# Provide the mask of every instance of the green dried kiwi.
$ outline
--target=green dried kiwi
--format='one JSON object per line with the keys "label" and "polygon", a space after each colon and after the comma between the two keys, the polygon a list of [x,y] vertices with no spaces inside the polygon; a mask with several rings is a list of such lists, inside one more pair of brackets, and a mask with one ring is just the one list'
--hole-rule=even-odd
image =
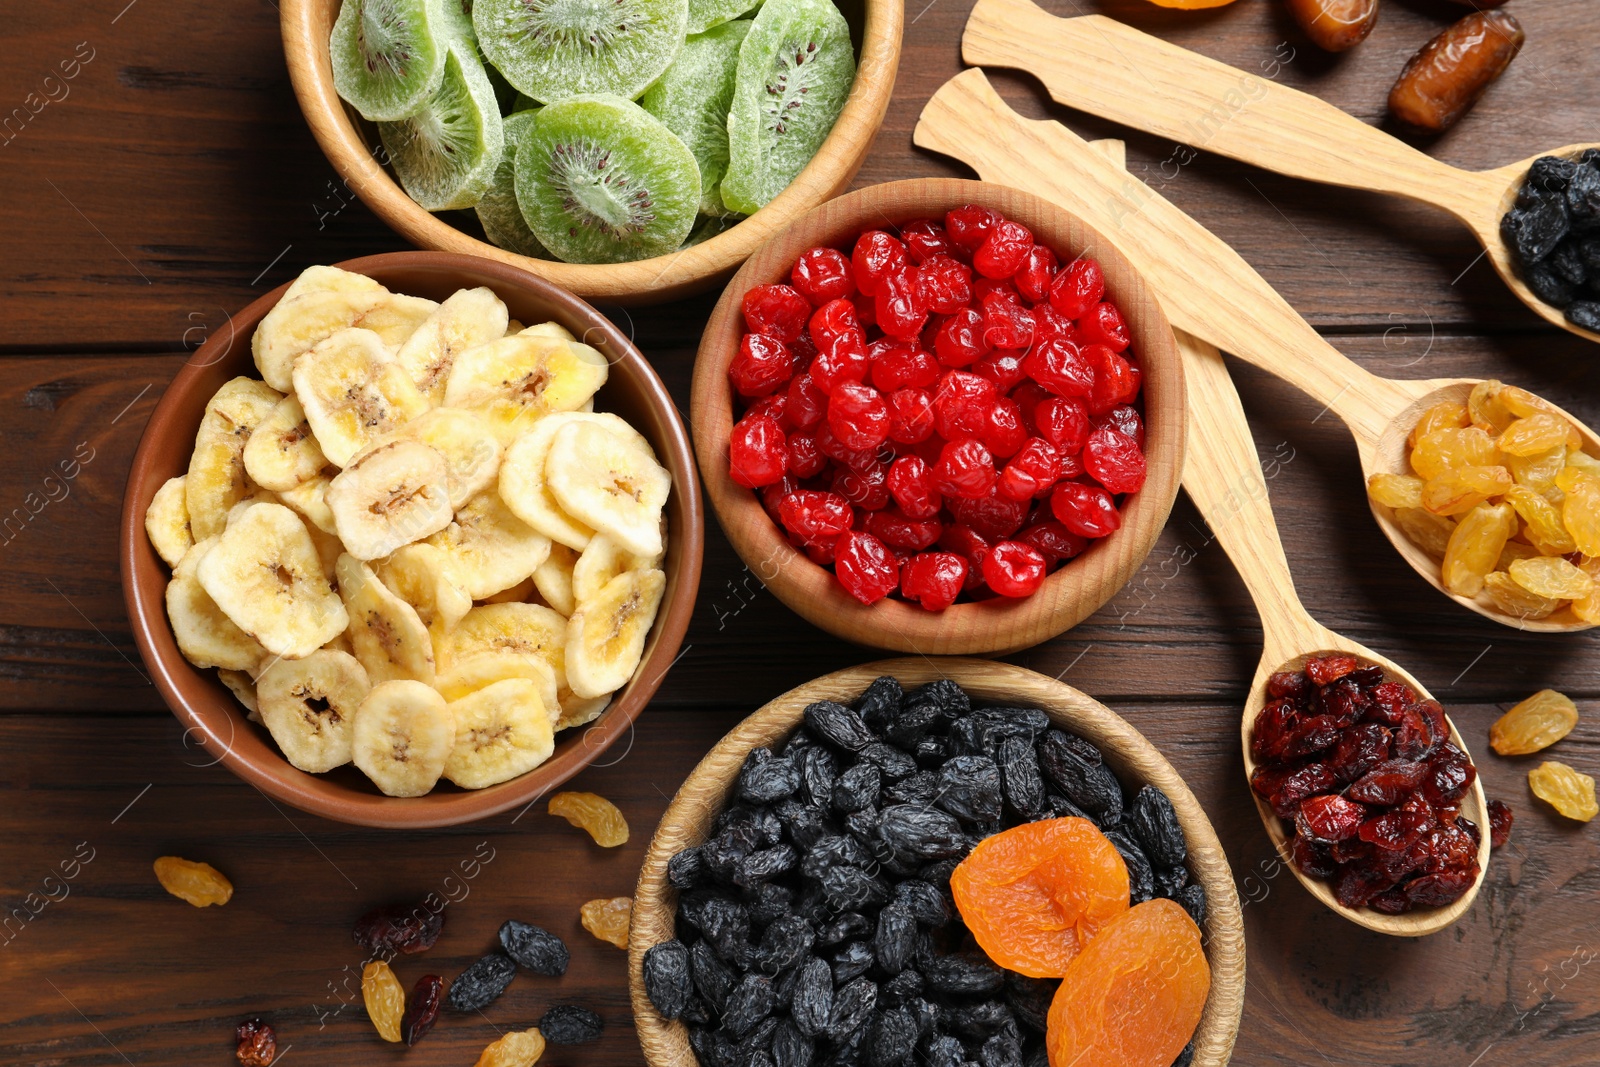
{"label": "green dried kiwi", "polygon": [[373,121],[396,121],[416,111],[439,86],[445,64],[448,35],[440,30],[443,15],[439,0],[344,0],[330,38],[330,57],[336,92],[366,118]]}
{"label": "green dried kiwi", "polygon": [[729,230],[743,217],[702,216],[681,247],[687,248],[700,244]]}
{"label": "green dried kiwi", "polygon": [[504,149],[487,190],[474,208],[488,240],[498,247],[529,257],[551,259],[551,255],[528,227],[516,198],[514,162],[518,143],[532,131],[536,110],[523,110],[504,118]]}
{"label": "green dried kiwi", "polygon": [[472,42],[476,48],[477,40],[471,12],[472,0],[436,0],[441,13],[441,30],[456,39],[462,39]]}
{"label": "green dried kiwi", "polygon": [[684,40],[688,0],[474,0],[473,18],[484,53],[517,89],[542,105],[580,94],[615,94],[633,100],[671,64]]}
{"label": "green dried kiwi", "polygon": [[760,0],[689,0],[687,30],[691,34],[699,34],[713,27],[739,18],[760,6]]}
{"label": "green dried kiwi", "polygon": [[689,36],[674,62],[640,98],[639,104],[679,136],[695,157],[702,181],[701,214],[720,215],[729,214],[717,190],[729,158],[727,120],[742,43],[752,23],[742,20],[721,24],[706,32]]}
{"label": "green dried kiwi", "polygon": [[752,214],[783,191],[814,156],[846,103],[854,77],[855,63],[847,22],[829,0],[767,0],[756,16],[742,46],[728,123],[730,159],[719,190],[726,207],[745,214]]}
{"label": "green dried kiwi", "polygon": [[570,263],[616,263],[647,258],[675,251],[689,234],[701,195],[699,172],[693,156],[673,132],[633,102],[617,96],[595,94],[570,98],[539,110],[531,135],[520,137],[515,162],[516,196],[530,229],[555,256]]}
{"label": "green dried kiwi", "polygon": [[492,87],[474,49],[468,42],[451,40],[441,84],[416,113],[397,122],[378,123],[379,134],[404,189],[422,207],[432,212],[474,206],[489,186],[503,149],[503,124]]}

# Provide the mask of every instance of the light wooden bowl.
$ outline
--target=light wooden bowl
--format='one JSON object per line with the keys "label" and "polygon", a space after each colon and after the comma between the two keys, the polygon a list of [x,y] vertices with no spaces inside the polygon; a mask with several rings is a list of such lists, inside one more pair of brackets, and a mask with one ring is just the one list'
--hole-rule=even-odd
{"label": "light wooden bowl", "polygon": [[329,52],[330,36],[341,0],[281,0],[281,32],[291,83],[311,131],[339,175],[376,215],[405,238],[424,248],[475,255],[520,267],[582,297],[623,304],[658,303],[703,290],[726,278],[741,262],[797,216],[845,190],[863,162],[881,124],[891,96],[901,48],[905,0],[839,0],[857,49],[858,69],[848,101],[818,153],[783,193],[749,219],[698,245],[667,255],[629,263],[591,265],[530,258],[499,248],[478,237],[475,218],[470,233],[453,226],[453,219],[471,220],[471,212],[434,215],[415,203],[373,155],[380,144],[375,128],[341,100],[334,87]]}
{"label": "light wooden bowl", "polygon": [[[1142,565],[1165,524],[1181,480],[1187,415],[1182,365],[1171,328],[1152,291],[1110,241],[1066,211],[1034,195],[997,184],[954,179],[916,179],[868,187],[836,199],[807,214],[749,260],[725,290],[702,337],[694,372],[690,422],[708,496],[727,536],[742,559],[780,600],[817,627],[857,644],[923,654],[998,654],[1028,647],[1068,630],[1110,600]],[[734,420],[734,394],[726,374],[742,334],[741,298],[753,286],[787,280],[798,253],[817,245],[841,245],[864,229],[934,216],[965,203],[982,204],[1025,224],[1066,263],[1079,254],[1093,255],[1105,269],[1108,296],[1123,310],[1142,369],[1149,474],[1145,486],[1123,506],[1121,528],[1051,574],[1033,596],[958,603],[939,613],[893,597],[865,606],[848,594],[829,570],[817,565],[790,544],[753,492],[735,483],[729,474],[728,443]]]}
{"label": "light wooden bowl", "polygon": [[805,706],[820,700],[850,701],[879,676],[892,675],[908,688],[945,677],[956,681],[976,699],[1042,708],[1057,725],[1094,743],[1128,788],[1150,783],[1163,791],[1173,805],[1187,840],[1189,873],[1207,890],[1208,914],[1203,934],[1212,982],[1205,1010],[1195,1036],[1197,1067],[1221,1067],[1229,1061],[1238,1029],[1245,991],[1245,950],[1241,908],[1225,853],[1205,813],[1180,776],[1153,745],[1110,709],[1066,684],[1019,667],[975,659],[919,657],[879,661],[826,675],[775,698],[726,735],[688,776],[665,813],[650,844],[635,893],[629,945],[629,983],[636,1026],[649,1067],[698,1067],[684,1024],[663,1019],[649,1001],[642,980],[642,958],[647,948],[674,937],[677,892],[666,880],[667,862],[680,850],[703,843],[732,790],[745,757],[753,748],[782,741],[800,724]]}

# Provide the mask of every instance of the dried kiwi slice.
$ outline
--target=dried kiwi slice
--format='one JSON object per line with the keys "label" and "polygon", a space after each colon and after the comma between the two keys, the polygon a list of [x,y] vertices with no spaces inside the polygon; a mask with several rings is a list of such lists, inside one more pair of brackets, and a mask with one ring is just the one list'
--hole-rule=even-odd
{"label": "dried kiwi slice", "polygon": [[525,135],[518,144],[515,167],[516,196],[531,230],[554,255],[567,262],[610,263],[641,259],[674,251],[690,233],[701,194],[699,172],[693,156],[675,134],[633,102],[615,95],[578,96],[547,106],[538,113],[531,136]]}
{"label": "dried kiwi slice", "polygon": [[726,207],[749,215],[781,193],[812,158],[832,128],[850,92],[855,66],[848,25],[829,0],[767,0],[753,21],[741,51],[728,124],[730,159],[719,190]]}
{"label": "dried kiwi slice", "polygon": [[527,226],[516,198],[514,165],[517,145],[531,133],[537,111],[525,109],[504,118],[504,148],[488,189],[475,207],[475,212],[489,241],[499,247],[525,256],[548,259],[552,256]]}
{"label": "dried kiwi slice", "polygon": [[474,0],[473,18],[484,53],[517,89],[542,104],[581,94],[614,94],[634,99],[669,66],[682,44],[685,33],[688,0]]}
{"label": "dried kiwi slice", "polygon": [[503,125],[493,89],[470,41],[451,40],[440,85],[416,113],[401,120],[378,124],[379,134],[404,189],[422,207],[431,211],[472,207],[488,188],[503,150]]}
{"label": "dried kiwi slice", "polygon": [[330,39],[331,62],[337,94],[371,121],[394,121],[416,111],[440,83],[445,62],[448,36],[438,24],[443,14],[437,0],[344,0]]}
{"label": "dried kiwi slice", "polygon": [[760,6],[760,0],[689,0],[687,31],[691,34],[699,34],[715,26],[734,20]]}
{"label": "dried kiwi slice", "polygon": [[706,32],[689,36],[674,62],[639,99],[639,104],[679,136],[697,160],[702,184],[702,197],[699,209],[703,214],[722,215],[729,214],[716,190],[728,163],[727,120],[742,43],[752,24],[747,21],[734,21],[717,26]]}

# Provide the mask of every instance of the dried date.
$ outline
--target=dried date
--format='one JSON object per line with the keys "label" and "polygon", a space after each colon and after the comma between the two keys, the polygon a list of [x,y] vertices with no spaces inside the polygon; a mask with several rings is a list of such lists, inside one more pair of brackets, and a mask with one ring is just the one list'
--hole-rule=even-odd
{"label": "dried date", "polygon": [[1319,48],[1334,53],[1345,51],[1365,40],[1376,23],[1378,14],[1378,0],[1286,0],[1286,6],[1296,21]]}
{"label": "dried date", "polygon": [[1512,62],[1524,42],[1524,32],[1515,17],[1504,11],[1482,11],[1467,15],[1428,42],[1407,62],[1389,95],[1389,111],[1402,122],[1425,133],[1440,133],[1455,124]]}

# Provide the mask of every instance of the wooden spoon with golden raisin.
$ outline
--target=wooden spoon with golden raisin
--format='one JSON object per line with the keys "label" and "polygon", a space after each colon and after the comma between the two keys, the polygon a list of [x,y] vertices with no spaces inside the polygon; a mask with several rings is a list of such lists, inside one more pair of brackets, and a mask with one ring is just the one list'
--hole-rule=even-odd
{"label": "wooden spoon with golden raisin", "polygon": [[[1114,241],[1151,284],[1172,324],[1288,381],[1342,418],[1355,438],[1364,477],[1410,475],[1409,438],[1423,416],[1446,404],[1478,415],[1496,436],[1523,412],[1553,413],[1572,423],[1574,439],[1563,463],[1585,465],[1571,476],[1583,481],[1592,504],[1588,511],[1596,538],[1600,529],[1600,436],[1564,411],[1524,391],[1471,379],[1394,380],[1375,376],[1343,355],[1316,331],[1231,247],[1058,122],[1024,120],[999,97],[980,70],[967,70],[942,86],[924,109],[914,134],[915,143],[968,162],[982,178],[1027,190],[1059,204]],[[1368,498],[1377,523],[1404,558],[1434,587],[1479,614],[1519,630],[1574,632],[1595,625],[1568,606],[1540,618],[1525,610],[1509,611],[1472,583],[1445,583],[1438,554],[1416,541],[1419,530],[1404,523],[1415,517]],[[1468,512],[1475,503],[1453,492],[1473,489],[1465,476],[1438,485],[1451,499],[1434,502],[1442,511]],[[1495,438],[1487,438],[1489,458],[1459,465],[1495,469],[1496,485],[1514,462],[1497,458]],[[1491,542],[1505,531],[1480,531]],[[1432,514],[1419,507],[1402,511]]]}
{"label": "wooden spoon with golden raisin", "polygon": [[[1264,711],[1281,672],[1317,671],[1334,664],[1346,671],[1356,665],[1379,668],[1386,683],[1399,682],[1413,690],[1420,701],[1432,701],[1424,687],[1398,665],[1317,623],[1298,600],[1268,498],[1268,490],[1241,403],[1218,350],[1179,331],[1178,340],[1184,361],[1190,416],[1184,486],[1235,565],[1257,607],[1263,626],[1263,654],[1244,709],[1242,735],[1246,776],[1254,782],[1259,748],[1251,743]],[[1349,890],[1308,875],[1295,861],[1288,865],[1311,894],[1340,915],[1370,930],[1400,936],[1420,936],[1444,928],[1469,909],[1486,872],[1490,849],[1488,812],[1481,785],[1474,776],[1469,790],[1458,798],[1462,814],[1481,828],[1476,850],[1477,870],[1470,885],[1452,903],[1390,915],[1365,907],[1346,907],[1338,895]],[[1279,854],[1289,855],[1289,836],[1271,804],[1252,788],[1261,819]],[[1466,743],[1435,702],[1437,722],[1421,723],[1429,736],[1442,722],[1451,741],[1468,760]],[[1334,792],[1313,798],[1320,806],[1339,807],[1361,817],[1363,808]],[[1307,767],[1329,767],[1339,761],[1335,754]],[[1319,729],[1314,719],[1304,721],[1297,730]],[[1394,737],[1405,737],[1404,711]],[[1338,831],[1351,840],[1355,825]],[[1366,777],[1355,779],[1350,791],[1360,789]],[[1461,833],[1453,826],[1444,828],[1448,836]],[[1367,727],[1386,739],[1386,730]]]}
{"label": "wooden spoon with golden raisin", "polygon": [[[978,0],[963,37],[963,57],[969,64],[1023,69],[1037,76],[1057,102],[1292,177],[1405,197],[1444,209],[1469,227],[1483,245],[1496,271],[1522,301],[1546,320],[1596,342],[1600,334],[1569,322],[1562,308],[1543,300],[1518,274],[1500,225],[1536,159],[1546,155],[1575,160],[1594,144],[1573,144],[1487,171],[1468,171],[1448,165],[1324,101],[1271,80],[1291,55],[1269,57],[1259,71],[1239,69],[1169,43],[1099,14],[1058,19],[1028,0]],[[1503,69],[1481,47],[1448,62],[1430,62],[1413,69],[1403,89],[1418,90],[1426,74],[1429,94],[1440,91],[1460,105]],[[1512,32],[1502,16],[1472,20],[1466,29],[1450,28],[1441,38],[1456,43],[1476,25],[1490,46]],[[1442,116],[1447,109],[1430,106],[1412,117]],[[1453,51],[1440,45],[1428,53],[1437,61]],[[1405,90],[1401,97],[1413,103],[1418,95]]]}

